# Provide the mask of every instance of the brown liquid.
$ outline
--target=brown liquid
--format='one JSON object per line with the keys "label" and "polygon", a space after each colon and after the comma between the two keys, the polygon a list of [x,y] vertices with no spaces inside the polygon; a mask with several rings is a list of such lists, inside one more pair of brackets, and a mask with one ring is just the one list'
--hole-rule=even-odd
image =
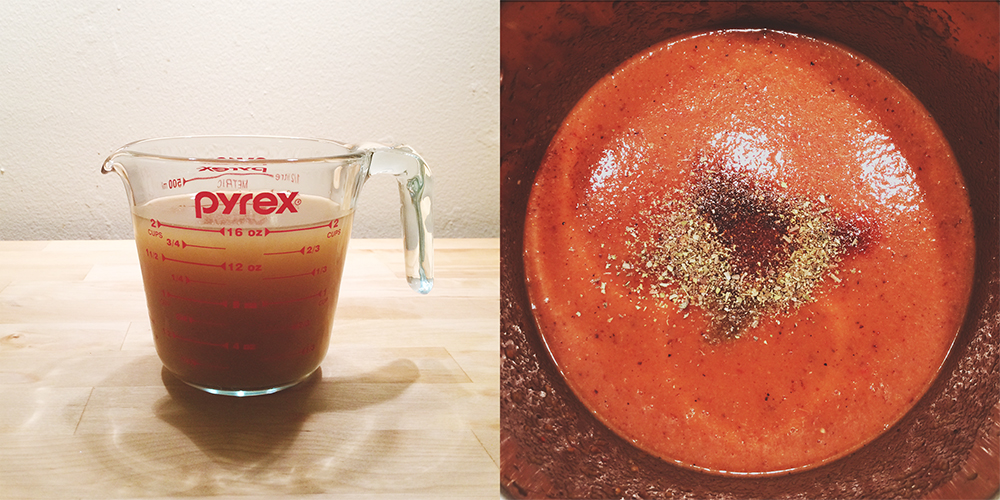
{"label": "brown liquid", "polygon": [[217,390],[261,390],[291,385],[312,373],[324,359],[328,346],[353,213],[342,210],[330,200],[302,195],[297,212],[278,215],[207,215],[196,219],[191,195],[160,199],[135,209],[136,239],[157,352],[167,369],[189,384]]}

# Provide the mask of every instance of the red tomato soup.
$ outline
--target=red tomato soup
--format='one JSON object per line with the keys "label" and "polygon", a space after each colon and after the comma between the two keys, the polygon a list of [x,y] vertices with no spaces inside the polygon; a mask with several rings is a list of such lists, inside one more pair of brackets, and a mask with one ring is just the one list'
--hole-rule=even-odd
{"label": "red tomato soup", "polygon": [[524,258],[533,313],[549,352],[573,391],[598,419],[637,447],[679,465],[722,474],[761,474],[808,469],[848,454],[883,433],[916,403],[936,376],[962,322],[970,290],[974,249],[972,218],[962,177],[947,143],[930,115],[907,89],[879,67],[842,47],[799,35],[766,30],[722,30],[670,40],[637,55],[598,82],[572,110],[551,143],[536,178],[527,209]]}

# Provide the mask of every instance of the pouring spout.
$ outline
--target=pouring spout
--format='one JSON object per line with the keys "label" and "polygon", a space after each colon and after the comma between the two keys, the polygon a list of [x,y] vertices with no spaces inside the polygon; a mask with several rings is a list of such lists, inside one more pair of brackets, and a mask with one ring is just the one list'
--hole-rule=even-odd
{"label": "pouring spout", "polygon": [[101,174],[117,173],[120,177],[124,185],[129,202],[134,206],[136,204],[133,193],[132,188],[126,169],[118,160],[122,150],[118,150],[106,159],[101,168]]}

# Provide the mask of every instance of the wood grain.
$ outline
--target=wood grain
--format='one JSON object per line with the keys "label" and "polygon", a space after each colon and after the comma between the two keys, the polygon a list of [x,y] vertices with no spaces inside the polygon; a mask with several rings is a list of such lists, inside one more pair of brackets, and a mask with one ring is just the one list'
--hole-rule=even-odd
{"label": "wood grain", "polygon": [[295,388],[270,396],[243,399],[213,396],[191,389],[163,370],[153,346],[134,241],[0,242],[0,498],[244,497],[293,498],[319,494],[365,498],[499,498],[499,241],[462,239],[436,241],[436,279],[434,291],[424,297],[409,290],[404,278],[400,240],[352,240],[329,351],[319,373]]}

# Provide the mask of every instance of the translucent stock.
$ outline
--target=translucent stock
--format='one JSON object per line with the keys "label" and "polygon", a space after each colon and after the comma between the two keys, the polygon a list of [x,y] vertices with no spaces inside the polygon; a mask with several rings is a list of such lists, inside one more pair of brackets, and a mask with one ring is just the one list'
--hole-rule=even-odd
{"label": "translucent stock", "polygon": [[119,149],[106,160],[101,172],[120,174],[130,203],[151,326],[158,354],[167,369],[187,384],[210,393],[240,397],[274,393],[303,381],[320,366],[330,345],[332,326],[359,194],[370,174],[392,174],[399,183],[407,281],[414,290],[427,294],[433,285],[431,201],[431,177],[425,162],[410,148],[372,144],[352,146],[324,140],[277,137],[206,136],[157,139],[136,142]]}

